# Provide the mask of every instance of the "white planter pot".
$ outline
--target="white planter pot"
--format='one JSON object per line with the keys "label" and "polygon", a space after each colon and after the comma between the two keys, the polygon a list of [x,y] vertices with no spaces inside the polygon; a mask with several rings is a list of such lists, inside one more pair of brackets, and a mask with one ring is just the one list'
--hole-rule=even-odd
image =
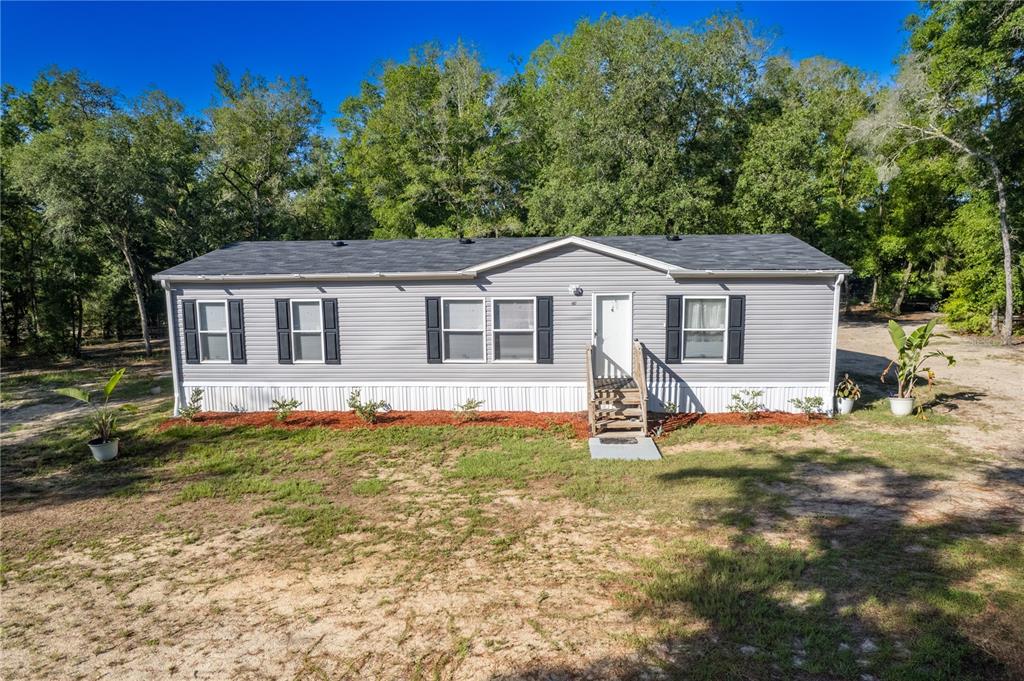
{"label": "white planter pot", "polygon": [[119,440],[116,438],[106,442],[89,441],[88,445],[95,459],[101,462],[109,461],[115,458],[118,453],[118,446]]}
{"label": "white planter pot", "polygon": [[840,414],[845,415],[850,414],[854,407],[855,400],[851,398],[837,398],[838,410]]}
{"label": "white planter pot", "polygon": [[914,406],[914,398],[904,398],[890,397],[889,400],[891,411],[895,416],[903,417],[912,414]]}

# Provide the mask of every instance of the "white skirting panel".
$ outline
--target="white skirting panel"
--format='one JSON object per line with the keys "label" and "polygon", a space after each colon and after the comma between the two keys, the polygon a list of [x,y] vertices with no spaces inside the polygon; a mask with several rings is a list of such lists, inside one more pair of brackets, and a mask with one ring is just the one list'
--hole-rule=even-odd
{"label": "white skirting panel", "polygon": [[[301,403],[300,410],[346,411],[348,397],[352,390],[359,389],[363,400],[385,400],[396,410],[451,410],[471,398],[483,400],[482,411],[578,412],[586,409],[585,383],[523,384],[380,384],[358,385],[319,384],[271,385],[243,385],[187,383],[183,386],[185,396],[197,387],[204,390],[202,409],[209,411],[269,411],[275,399],[298,399]],[[818,396],[823,399],[823,408],[830,412],[832,408],[828,384],[757,385],[719,384],[689,384],[679,383],[649,385],[651,411],[664,411],[667,403],[674,403],[678,412],[726,412],[733,394],[744,389],[763,391],[761,401],[768,410],[796,412],[790,399]]]}
{"label": "white skirting panel", "polygon": [[822,398],[824,411],[831,413],[833,405],[828,384],[776,384],[764,385],[752,384],[748,385],[726,384],[687,384],[682,382],[668,384],[664,383],[649,386],[649,402],[651,410],[664,411],[665,405],[671,403],[676,405],[677,411],[687,413],[697,412],[720,413],[729,411],[729,407],[733,394],[745,390],[760,391],[764,394],[759,399],[766,409],[771,411],[794,412],[800,411],[791,404],[792,399],[818,396]]}
{"label": "white skirting panel", "polygon": [[203,409],[209,411],[269,411],[275,399],[297,399],[302,403],[299,410],[333,411],[347,411],[349,394],[355,389],[360,389],[362,401],[385,400],[394,410],[411,411],[434,410],[452,410],[470,398],[483,400],[482,411],[577,412],[585,409],[585,384],[504,384],[376,385],[266,385],[262,386],[206,385],[197,383],[184,385],[187,396],[195,386],[204,390]]}

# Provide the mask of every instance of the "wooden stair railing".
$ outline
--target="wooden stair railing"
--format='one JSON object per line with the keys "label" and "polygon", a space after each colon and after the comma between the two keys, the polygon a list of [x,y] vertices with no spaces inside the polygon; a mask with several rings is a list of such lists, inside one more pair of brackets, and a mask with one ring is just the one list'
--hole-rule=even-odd
{"label": "wooden stair railing", "polygon": [[626,436],[632,434],[646,435],[648,430],[648,398],[645,362],[645,349],[638,340],[633,340],[631,348],[631,369],[632,377],[619,379],[595,379],[593,361],[595,347],[591,345],[586,346],[585,357],[588,426],[591,438],[607,431],[615,431],[617,436]]}
{"label": "wooden stair railing", "polygon": [[645,362],[645,355],[643,345],[638,339],[634,339],[632,346],[632,375],[639,391],[640,401],[640,416],[642,420],[642,432],[645,436],[648,431],[648,409],[647,405],[648,401]]}
{"label": "wooden stair railing", "polygon": [[589,431],[591,436],[597,435],[595,397],[593,367],[593,345],[587,345],[585,353],[587,414]]}

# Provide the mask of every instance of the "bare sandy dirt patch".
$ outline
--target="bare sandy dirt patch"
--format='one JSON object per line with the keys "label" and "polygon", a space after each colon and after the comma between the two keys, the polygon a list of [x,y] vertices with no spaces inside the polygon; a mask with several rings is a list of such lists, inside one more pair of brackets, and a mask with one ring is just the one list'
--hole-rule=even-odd
{"label": "bare sandy dirt patch", "polygon": [[[947,427],[948,434],[956,441],[968,447],[1020,459],[1024,456],[1024,343],[1008,347],[999,344],[992,338],[954,335],[940,323],[936,329],[950,337],[936,339],[933,346],[955,356],[956,364],[948,368],[940,358],[932,366],[942,384],[955,386],[957,390],[934,407],[937,412],[956,414],[956,423]],[[840,325],[838,344],[837,373],[854,372],[873,380],[880,376],[893,355],[892,343],[885,325],[876,321],[865,322],[849,321]],[[914,328],[935,315],[920,314],[901,319],[900,323],[905,329]]]}

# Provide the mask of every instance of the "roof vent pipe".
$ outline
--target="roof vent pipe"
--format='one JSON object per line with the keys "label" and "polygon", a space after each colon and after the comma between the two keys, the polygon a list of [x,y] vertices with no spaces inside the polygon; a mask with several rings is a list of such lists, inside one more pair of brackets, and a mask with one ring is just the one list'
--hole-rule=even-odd
{"label": "roof vent pipe", "polygon": [[666,240],[673,241],[679,241],[679,236],[675,233],[674,228],[674,218],[669,218],[666,223],[666,231],[665,236]]}
{"label": "roof vent pipe", "polygon": [[458,241],[460,242],[458,243],[465,245],[474,243],[473,239],[465,237],[460,237]]}
{"label": "roof vent pipe", "polygon": [[346,245],[344,241],[342,240],[335,240],[331,242],[333,246],[338,247],[344,246]]}

